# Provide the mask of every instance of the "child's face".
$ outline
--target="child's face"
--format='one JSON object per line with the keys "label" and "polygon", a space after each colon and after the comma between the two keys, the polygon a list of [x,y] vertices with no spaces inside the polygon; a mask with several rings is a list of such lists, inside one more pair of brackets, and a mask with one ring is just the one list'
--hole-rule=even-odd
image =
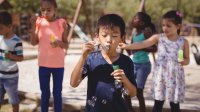
{"label": "child's face", "polygon": [[143,33],[144,31],[145,36],[151,36],[153,33],[152,29],[149,27],[145,27]]}
{"label": "child's face", "polygon": [[115,26],[112,28],[104,26],[100,26],[99,31],[100,32],[96,35],[98,40],[101,45],[103,50],[107,52],[113,52],[113,51],[115,52],[117,47],[120,42],[123,42],[124,37],[121,37],[121,35],[120,28],[116,26]]}
{"label": "child's face", "polygon": [[51,2],[43,1],[41,4],[41,8],[40,6],[41,10],[41,13],[42,17],[46,18],[48,20],[52,19],[54,17],[56,9],[55,8],[53,5],[54,4],[49,3]]}
{"label": "child's face", "polygon": [[179,24],[177,25],[173,23],[173,22],[168,19],[163,19],[162,22],[162,29],[165,34],[169,36],[172,35],[177,35],[177,30],[180,29],[181,25]]}
{"label": "child's face", "polygon": [[143,23],[140,19],[138,15],[135,15],[132,20],[132,23],[133,27],[140,27]]}
{"label": "child's face", "polygon": [[8,33],[9,33],[11,29],[11,25],[7,26],[2,24],[0,24],[0,35],[4,35],[4,36]]}

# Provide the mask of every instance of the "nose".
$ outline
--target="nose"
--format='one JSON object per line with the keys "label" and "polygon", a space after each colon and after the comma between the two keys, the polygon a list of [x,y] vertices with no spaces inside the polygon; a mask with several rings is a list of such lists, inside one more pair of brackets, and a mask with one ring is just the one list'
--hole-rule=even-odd
{"label": "nose", "polygon": [[165,26],[162,27],[162,28],[164,32],[167,28]]}
{"label": "nose", "polygon": [[47,15],[48,12],[45,10],[43,14],[46,15]]}
{"label": "nose", "polygon": [[108,35],[106,38],[106,42],[109,43],[111,43],[112,39],[111,35]]}

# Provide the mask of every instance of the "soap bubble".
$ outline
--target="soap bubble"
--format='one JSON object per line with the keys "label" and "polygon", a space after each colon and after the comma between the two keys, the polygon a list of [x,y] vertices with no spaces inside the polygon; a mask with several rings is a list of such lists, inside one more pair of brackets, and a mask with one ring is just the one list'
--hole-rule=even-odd
{"label": "soap bubble", "polygon": [[102,102],[102,104],[107,104],[107,100],[105,99],[103,99]]}
{"label": "soap bubble", "polygon": [[82,69],[82,74],[86,74],[87,72],[87,70],[84,66]]}
{"label": "soap bubble", "polygon": [[95,96],[91,96],[93,97],[89,100],[87,102],[89,106],[94,107],[95,105],[96,100],[97,102],[97,97]]}

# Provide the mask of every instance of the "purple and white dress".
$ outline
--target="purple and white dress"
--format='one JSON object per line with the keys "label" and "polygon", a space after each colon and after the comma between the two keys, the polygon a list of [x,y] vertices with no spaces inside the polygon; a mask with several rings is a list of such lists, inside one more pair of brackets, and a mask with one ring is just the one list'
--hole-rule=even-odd
{"label": "purple and white dress", "polygon": [[183,49],[184,42],[184,38],[180,36],[176,41],[171,41],[167,38],[165,34],[160,34],[160,36],[158,44],[158,55],[153,73],[152,83],[151,90],[151,96],[152,96],[154,100],[161,100],[159,101],[167,100],[174,103],[183,102],[184,98],[185,88],[185,80],[183,67],[181,65],[178,61],[178,51],[179,49]]}

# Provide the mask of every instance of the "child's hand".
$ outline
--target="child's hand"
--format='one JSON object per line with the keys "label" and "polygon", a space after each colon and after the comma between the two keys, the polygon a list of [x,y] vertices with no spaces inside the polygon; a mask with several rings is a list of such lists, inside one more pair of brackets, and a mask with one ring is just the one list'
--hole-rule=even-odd
{"label": "child's hand", "polygon": [[116,80],[119,82],[123,83],[123,81],[124,83],[127,78],[123,70],[121,69],[116,69],[118,70],[114,70],[111,74],[114,78]]}
{"label": "child's hand", "polygon": [[87,56],[90,52],[94,51],[95,45],[96,42],[92,41],[88,42],[83,45],[83,51],[82,49],[83,55],[83,56]]}
{"label": "child's hand", "polygon": [[50,42],[50,43],[53,48],[60,47],[62,43],[62,41],[58,40],[54,40],[56,41]]}
{"label": "child's hand", "polygon": [[67,29],[68,30],[69,29],[69,25],[65,22],[63,22],[62,27],[63,25],[63,29]]}
{"label": "child's hand", "polygon": [[34,26],[36,25],[37,16],[33,15],[31,15],[30,20],[31,25]]}
{"label": "child's hand", "polygon": [[184,64],[184,60],[177,63],[179,63],[179,64],[183,66]]}
{"label": "child's hand", "polygon": [[5,54],[5,58],[10,59],[12,56],[13,55],[9,52],[8,52],[6,53]]}
{"label": "child's hand", "polygon": [[127,44],[123,43],[119,43],[119,47],[122,49],[127,49]]}

